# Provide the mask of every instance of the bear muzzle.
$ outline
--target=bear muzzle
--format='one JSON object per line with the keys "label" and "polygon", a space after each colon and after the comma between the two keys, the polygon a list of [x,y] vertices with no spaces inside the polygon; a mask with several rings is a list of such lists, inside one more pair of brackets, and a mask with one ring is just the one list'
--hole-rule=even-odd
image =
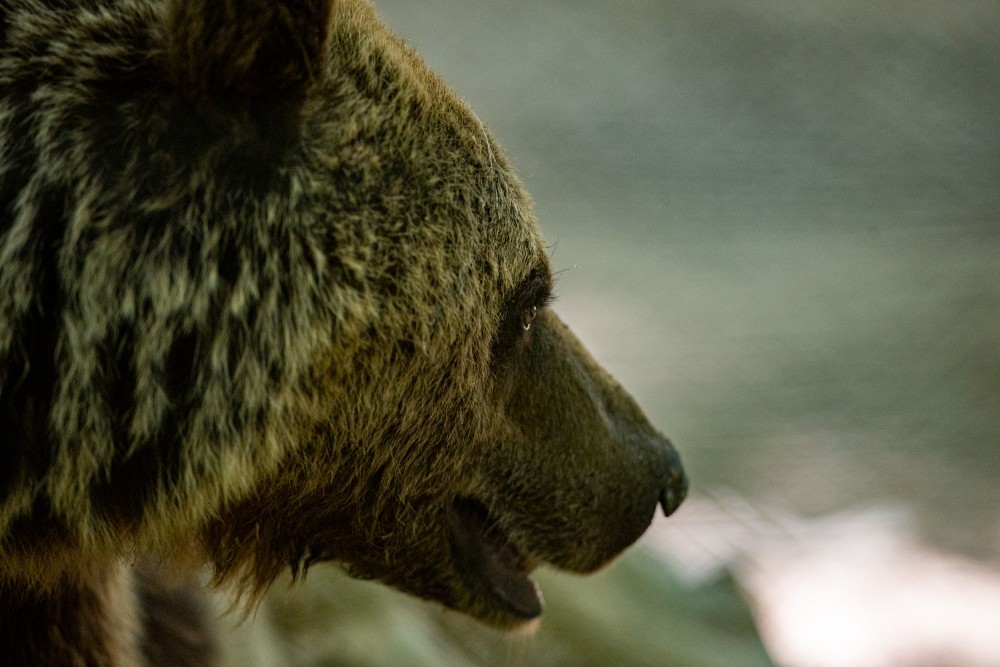
{"label": "bear muzzle", "polygon": [[472,604],[454,605],[493,625],[510,629],[541,616],[544,606],[541,590],[529,576],[540,565],[581,573],[593,572],[606,566],[646,531],[658,506],[668,516],[675,512],[687,494],[688,480],[676,451],[664,437],[655,434],[646,440],[644,449],[632,469],[634,483],[609,494],[595,488],[589,504],[576,499],[536,499],[536,510],[533,516],[523,513],[515,505],[500,505],[493,512],[482,502],[470,497],[460,497],[453,502],[446,513],[454,567],[463,582]]}
{"label": "bear muzzle", "polygon": [[650,424],[635,401],[593,358],[563,322],[551,311],[538,312],[531,342],[523,348],[520,359],[503,370],[507,375],[505,408],[511,424],[486,455],[481,469],[484,479],[469,500],[459,500],[452,508],[451,532],[456,565],[466,583],[493,612],[512,623],[541,614],[541,600],[528,574],[538,563],[581,574],[604,568],[647,530],[658,507],[668,516],[675,513],[687,495],[689,483],[676,448]]}

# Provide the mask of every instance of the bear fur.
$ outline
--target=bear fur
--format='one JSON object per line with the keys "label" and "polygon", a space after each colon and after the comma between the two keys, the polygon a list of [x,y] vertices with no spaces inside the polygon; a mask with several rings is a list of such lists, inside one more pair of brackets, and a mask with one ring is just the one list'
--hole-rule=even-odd
{"label": "bear fur", "polygon": [[[501,627],[517,627],[542,612],[529,572],[540,563],[585,573],[606,563],[643,533],[658,503],[669,513],[682,501],[687,485],[675,450],[650,426],[629,396],[598,366],[548,307],[553,278],[530,203],[502,151],[478,119],[405,45],[387,31],[364,0],[0,0],[0,664],[181,664],[188,658],[169,656],[173,608],[201,620],[167,573],[190,572],[207,563],[214,579],[256,597],[281,573],[324,560]],[[196,633],[188,643],[191,665],[208,660],[212,641]]]}

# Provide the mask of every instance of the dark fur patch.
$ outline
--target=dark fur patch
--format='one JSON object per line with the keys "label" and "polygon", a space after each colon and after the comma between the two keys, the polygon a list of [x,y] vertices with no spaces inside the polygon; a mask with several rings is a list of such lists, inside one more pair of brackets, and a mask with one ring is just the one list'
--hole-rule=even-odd
{"label": "dark fur patch", "polygon": [[[6,354],[0,374],[0,419],[7,432],[0,448],[0,492],[6,491],[25,476],[39,477],[49,467],[52,452],[48,421],[56,375],[55,359],[59,328],[58,317],[63,299],[54,260],[59,241],[59,230],[65,217],[65,192],[57,187],[41,192],[36,201],[37,214],[33,222],[28,246],[21,251],[32,258],[26,261],[35,290],[30,297],[28,311],[14,314],[14,328],[17,332]],[[8,192],[5,180],[2,206],[4,227],[12,223],[12,203],[22,185],[15,181]]]}

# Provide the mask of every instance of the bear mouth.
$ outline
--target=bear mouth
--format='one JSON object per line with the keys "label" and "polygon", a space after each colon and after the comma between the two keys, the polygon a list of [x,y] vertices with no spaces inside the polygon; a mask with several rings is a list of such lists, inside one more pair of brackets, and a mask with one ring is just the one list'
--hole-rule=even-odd
{"label": "bear mouth", "polygon": [[537,584],[527,575],[542,562],[527,555],[514,545],[483,504],[473,499],[461,498],[453,502],[450,513],[451,533],[456,564],[468,587],[479,596],[485,597],[493,611],[513,620],[529,621],[539,616],[543,610],[542,596]]}

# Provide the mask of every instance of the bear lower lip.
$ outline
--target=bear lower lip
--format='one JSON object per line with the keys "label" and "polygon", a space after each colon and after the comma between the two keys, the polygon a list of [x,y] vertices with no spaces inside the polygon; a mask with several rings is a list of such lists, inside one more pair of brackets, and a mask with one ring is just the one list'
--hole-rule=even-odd
{"label": "bear lower lip", "polygon": [[529,620],[538,617],[543,611],[542,597],[536,584],[527,576],[537,563],[522,553],[509,539],[483,505],[477,501],[469,499],[459,499],[453,503],[450,514],[452,539],[456,564],[472,590],[486,596],[490,602],[497,610],[520,619]]}

